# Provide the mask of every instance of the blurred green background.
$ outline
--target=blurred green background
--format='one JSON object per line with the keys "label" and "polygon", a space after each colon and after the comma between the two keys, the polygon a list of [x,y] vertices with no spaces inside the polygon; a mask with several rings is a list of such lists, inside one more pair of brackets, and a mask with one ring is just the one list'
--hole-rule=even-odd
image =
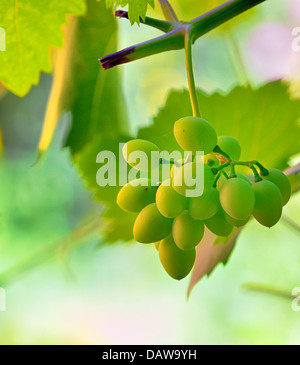
{"label": "blurred green background", "polygon": [[[167,276],[157,258],[157,252],[153,247],[132,243],[107,244],[101,237],[100,224],[96,217],[86,233],[82,226],[101,213],[101,207],[92,200],[92,195],[85,186],[72,162],[72,157],[68,148],[62,148],[72,117],[67,113],[61,118],[50,151],[37,162],[37,148],[53,77],[44,73],[38,86],[34,87],[26,97],[20,98],[8,92],[3,95],[0,104],[0,126],[3,137],[3,150],[0,169],[0,286],[5,288],[7,297],[6,312],[0,312],[0,344],[300,344],[300,313],[292,310],[290,299],[274,295],[247,291],[242,287],[246,283],[259,283],[291,293],[292,289],[300,286],[300,232],[283,222],[269,230],[252,221],[243,232],[226,268],[219,266],[211,276],[198,283],[187,301],[186,294],[188,279],[178,283]],[[231,41],[225,41],[225,30],[212,32],[195,44],[195,71],[198,86],[209,93],[218,90],[228,92],[245,78],[244,68],[252,85],[258,86],[268,81],[280,78],[288,79],[294,91],[299,89],[300,52],[293,52],[290,46],[291,30],[296,26],[300,26],[299,1],[270,0],[233,27]],[[164,103],[170,89],[186,87],[183,52],[171,52],[122,66],[123,83],[122,87],[128,109],[131,132],[151,123],[151,118]],[[123,18],[119,23],[119,49],[150,38],[160,33],[146,27],[130,26]],[[300,224],[300,195],[296,194],[286,208],[284,214]],[[174,6],[184,17],[197,16],[197,9],[183,8],[178,0]],[[242,61],[232,55],[232,44],[238,47]]]}

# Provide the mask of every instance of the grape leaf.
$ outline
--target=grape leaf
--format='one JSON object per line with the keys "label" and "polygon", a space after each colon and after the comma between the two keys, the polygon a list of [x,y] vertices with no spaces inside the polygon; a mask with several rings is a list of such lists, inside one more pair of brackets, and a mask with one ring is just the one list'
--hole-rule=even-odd
{"label": "grape leaf", "polygon": [[72,119],[72,126],[66,144],[71,147],[73,153],[78,151],[100,131],[105,135],[110,136],[117,134],[119,129],[126,130],[127,124],[126,108],[122,96],[121,83],[119,79],[120,69],[116,69],[106,72],[99,67],[98,56],[107,52],[115,52],[117,45],[117,34],[118,30],[116,20],[111,17],[111,12],[105,8],[105,3],[87,0],[87,12],[85,16],[78,18],[71,18],[65,30],[65,44],[63,48],[56,51],[54,61],[54,81],[50,96],[39,146],[40,153],[47,149],[60,116],[63,111],[71,111]]}
{"label": "grape leaf", "polygon": [[[214,125],[218,135],[228,135],[234,137],[240,142],[242,149],[241,160],[257,160],[267,167],[274,167],[282,170],[288,167],[288,161],[290,157],[298,153],[300,148],[300,128],[298,122],[300,114],[300,99],[290,99],[287,85],[279,81],[267,84],[256,90],[249,87],[237,87],[228,94],[215,93],[210,95],[198,90],[198,97],[203,117]],[[176,120],[184,116],[191,115],[190,99],[187,91],[172,91],[169,95],[165,106],[161,108],[152,126],[140,130],[137,138],[145,138],[157,144],[162,149],[170,151],[180,149],[173,135],[173,125]]]}
{"label": "grape leaf", "polygon": [[67,145],[71,147],[73,152],[78,151],[83,147],[85,143],[92,143],[95,134],[101,132],[102,135],[114,137],[118,135],[119,131],[125,132],[128,126],[128,122],[126,108],[122,92],[122,87],[120,79],[120,69],[110,70],[110,72],[106,72],[99,67],[98,58],[101,55],[116,51],[118,39],[117,37],[118,29],[116,20],[111,17],[110,11],[105,9],[105,4],[89,0],[87,3],[87,12],[86,16],[79,18],[75,36],[76,40],[69,56],[70,66],[72,77],[64,92],[65,104],[65,108],[72,111],[72,127],[67,140]]}
{"label": "grape leaf", "polygon": [[[120,240],[130,240],[133,238],[132,231],[136,214],[125,213],[116,203],[116,198],[120,188],[119,186],[109,186],[101,187],[97,185],[96,177],[97,171],[101,165],[96,163],[96,157],[100,151],[112,151],[116,157],[116,164],[118,167],[119,161],[119,143],[125,143],[130,139],[126,136],[118,135],[120,136],[112,138],[103,136],[102,134],[97,134],[75,157],[75,161],[80,170],[82,176],[87,183],[87,185],[94,193],[94,199],[105,206],[105,210],[102,218],[105,225],[103,232],[105,236],[105,242],[114,242]],[[118,180],[118,169],[116,179]]]}
{"label": "grape leaf", "polygon": [[[94,199],[105,206],[102,218],[105,225],[103,231],[106,236],[106,242],[117,241],[121,239],[128,240],[132,239],[132,228],[135,217],[122,211],[115,202],[119,187],[98,187],[96,180],[96,173],[100,166],[96,164],[96,157],[99,152],[105,150],[114,151],[118,160],[118,153],[119,143],[126,142],[129,138],[125,135],[128,128],[128,123],[126,107],[122,94],[119,69],[111,70],[107,73],[99,67],[98,60],[99,52],[103,54],[116,51],[117,45],[117,21],[112,19],[110,11],[105,9],[105,3],[87,0],[87,15],[78,19],[71,52],[68,56],[68,68],[71,75],[64,80],[65,86],[57,98],[62,109],[71,111],[72,117],[72,126],[66,142],[73,152],[74,160],[88,186],[94,192]],[[91,42],[94,38],[98,42]]]}
{"label": "grape leaf", "polygon": [[63,44],[63,35],[60,26],[66,23],[66,14],[79,15],[85,13],[85,2],[82,0],[51,0],[47,1],[31,0],[2,0],[0,4],[0,25],[5,29],[6,35],[6,51],[0,53],[0,80],[9,90],[19,96],[24,96],[30,89],[32,85],[36,85],[39,81],[39,75],[40,71],[51,72],[50,47],[61,47]]}
{"label": "grape leaf", "polygon": [[[205,233],[201,243],[197,246],[196,251],[196,258],[195,263],[190,282],[188,288],[188,296],[189,296],[193,288],[198,281],[206,275],[210,275],[217,265],[220,263],[226,264],[231,254],[242,228],[240,228],[235,230],[229,237],[218,237],[207,229],[205,229]],[[218,244],[216,244],[216,240],[218,240]]]}
{"label": "grape leaf", "polygon": [[140,18],[145,21],[145,17],[147,12],[148,4],[153,8],[154,8],[154,0],[106,0],[106,4],[108,8],[112,8],[114,9],[119,6],[123,7],[127,5],[128,5],[128,17],[132,25],[135,23],[140,24]]}
{"label": "grape leaf", "polygon": [[[69,24],[66,30],[67,40],[65,47],[59,51],[59,57],[64,62],[58,62],[59,68],[55,68],[54,83],[51,93],[49,107],[49,121],[45,127],[42,135],[46,137],[46,141],[50,141],[53,130],[52,126],[56,124],[60,115],[63,111],[70,111],[72,116],[72,125],[66,142],[67,146],[71,148],[75,162],[89,189],[93,191],[95,200],[106,206],[102,218],[104,224],[103,229],[107,242],[123,239],[129,241],[132,237],[132,227],[135,215],[126,214],[116,205],[116,198],[119,187],[99,187],[96,182],[96,174],[99,167],[96,163],[96,155],[103,150],[113,150],[118,157],[118,143],[127,141],[129,137],[124,136],[128,128],[127,112],[121,88],[120,75],[120,70],[116,69],[106,72],[99,67],[98,60],[99,53],[115,52],[117,45],[117,22],[112,17],[110,11],[106,9],[105,3],[87,0],[87,12],[85,16],[76,19],[76,24]],[[67,72],[61,72],[62,67]],[[47,143],[42,147],[47,148]]]}

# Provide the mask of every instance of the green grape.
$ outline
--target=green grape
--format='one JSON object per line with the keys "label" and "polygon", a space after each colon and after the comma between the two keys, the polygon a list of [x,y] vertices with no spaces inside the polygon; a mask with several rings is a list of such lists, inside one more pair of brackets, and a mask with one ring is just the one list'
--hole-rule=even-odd
{"label": "green grape", "polygon": [[205,155],[209,153],[213,150],[217,143],[217,135],[215,130],[213,126],[208,122],[203,119],[196,117],[184,117],[175,122],[174,127],[174,135],[177,142],[182,149],[186,151],[191,151],[194,155],[198,151],[203,151]]}
{"label": "green grape", "polygon": [[288,178],[284,173],[277,169],[272,168],[268,170],[269,174],[268,175],[263,177],[266,180],[273,182],[279,189],[281,191],[282,197],[283,206],[286,205],[289,200],[291,196],[291,186],[290,182]]}
{"label": "green grape", "polygon": [[[213,185],[215,177],[211,170],[211,168],[205,164],[201,162],[191,162],[179,167],[174,168],[174,177],[172,181],[172,185],[175,191],[184,196],[187,196],[188,192],[198,189],[197,188],[200,183],[200,179],[204,177],[204,192],[210,189]],[[203,164],[203,172],[204,176],[198,176],[197,179],[192,186],[188,186],[187,181],[189,177],[195,178],[197,169],[197,164]]]}
{"label": "green grape", "polygon": [[117,203],[121,209],[127,212],[133,212],[131,213],[139,212],[146,206],[151,203],[155,202],[155,198],[158,186],[146,178],[141,178],[143,179],[138,179],[126,184],[126,185],[121,188],[117,196]]}
{"label": "green grape", "polygon": [[188,212],[184,211],[181,215],[176,218],[173,223],[172,232],[173,237],[176,244],[181,250],[189,250],[197,246],[200,242],[203,236],[204,232],[204,226],[203,222],[195,220],[189,216]]}
{"label": "green grape", "polygon": [[133,231],[134,238],[137,242],[144,243],[152,243],[160,240],[164,238],[170,234],[172,229],[172,224],[173,220],[165,217],[161,215],[155,203],[152,203],[142,209],[142,210],[137,217],[134,224]]}
{"label": "green grape", "polygon": [[230,156],[231,159],[235,160],[239,160],[241,153],[241,148],[239,142],[235,139],[229,136],[222,136],[218,137],[218,145],[221,149],[223,151]]}
{"label": "green grape", "polygon": [[192,218],[196,219],[197,220],[204,220],[210,218],[214,215],[216,214],[220,207],[219,196],[219,192],[216,188],[212,188],[207,191],[200,197],[191,198],[189,208],[189,212]]}
{"label": "green grape", "polygon": [[154,169],[156,170],[151,169],[151,176],[150,174],[151,179],[159,184],[170,178],[171,173],[173,166],[172,164],[168,165],[164,164],[160,164],[159,169]]}
{"label": "green grape", "polygon": [[[227,180],[223,174],[219,179],[217,183],[217,188],[220,190],[223,185]],[[236,173],[236,177],[240,178],[246,181],[250,186],[252,185],[251,182],[248,178],[248,177],[241,173],[237,172]],[[229,174],[230,176],[230,173]]]}
{"label": "green grape", "polygon": [[221,208],[214,216],[204,221],[204,222],[206,226],[210,231],[218,236],[227,236],[231,233],[233,229],[233,225],[228,222],[225,217],[225,214]]}
{"label": "green grape", "polygon": [[153,244],[157,251],[159,251],[160,242],[162,241],[158,241],[154,243]]}
{"label": "green grape", "polygon": [[169,179],[160,185],[157,191],[156,196],[156,203],[158,209],[162,215],[168,218],[174,218],[181,214],[188,206],[188,198],[185,197],[177,193],[172,186],[171,180]]}
{"label": "green grape", "polygon": [[282,212],[282,196],[280,191],[276,185],[270,181],[264,180],[253,184],[253,190],[255,194],[255,209],[254,207],[253,215],[258,222],[263,225],[267,227],[271,227],[275,225],[279,220],[281,216]]}
{"label": "green grape", "polygon": [[226,181],[223,185],[220,192],[220,202],[222,207],[225,212],[233,218],[239,220],[243,220],[248,218],[252,213],[254,208],[255,202],[255,198],[254,193],[250,185],[244,180],[240,178],[236,177],[237,178],[232,178]]}
{"label": "green grape", "polygon": [[159,247],[159,254],[160,260],[164,268],[169,275],[176,280],[180,280],[187,276],[191,270],[194,264],[195,260],[196,253],[195,248],[185,251],[178,248],[175,243],[171,234],[169,236],[161,241]]}
{"label": "green grape", "polygon": [[236,172],[236,177],[243,179],[245,181],[251,186],[252,184],[251,182],[246,175],[242,174],[243,173]]}
{"label": "green grape", "polygon": [[[149,171],[151,168],[151,153],[154,152],[160,152],[160,149],[153,143],[149,141],[141,139],[135,139],[128,142],[123,146],[123,150],[122,150],[124,158],[131,167],[137,168],[141,171]],[[133,162],[129,161],[130,154],[135,152],[144,152],[144,153],[147,157],[147,161],[143,161],[142,159],[140,162],[138,157],[137,162]]]}
{"label": "green grape", "polygon": [[224,211],[225,218],[229,223],[236,227],[240,227],[243,226],[249,221],[250,217],[250,215],[247,219],[243,220],[238,220],[233,218],[226,213]]}
{"label": "green grape", "polygon": [[180,168],[184,163],[185,162],[184,159],[182,159],[176,162],[180,164],[180,166],[177,166],[176,164],[172,164],[174,165],[172,166],[170,176],[172,180],[174,178],[175,170]]}

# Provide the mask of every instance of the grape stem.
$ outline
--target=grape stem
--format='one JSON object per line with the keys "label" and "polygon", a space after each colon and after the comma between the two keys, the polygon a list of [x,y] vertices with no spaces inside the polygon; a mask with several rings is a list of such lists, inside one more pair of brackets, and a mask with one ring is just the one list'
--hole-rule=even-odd
{"label": "grape stem", "polygon": [[225,171],[223,169],[220,173],[221,173],[228,181],[229,177]]}
{"label": "grape stem", "polygon": [[232,178],[237,177],[236,173],[235,172],[235,165],[232,163],[230,166],[231,170],[231,174],[230,177]]}
{"label": "grape stem", "polygon": [[222,170],[218,172],[214,181],[213,186],[215,188],[217,187],[217,183],[220,178],[223,175],[228,181],[229,177],[225,171],[223,170]]}
{"label": "grape stem", "polygon": [[[228,167],[230,167],[231,171],[231,177],[236,177],[235,168],[235,166],[245,166],[249,167],[252,171],[254,175],[255,179],[255,182],[258,182],[262,180],[261,176],[267,176],[269,173],[268,169],[267,169],[260,163],[256,160],[250,161],[240,161],[234,160],[217,145],[212,152],[222,157],[218,159],[226,162],[217,167],[212,167],[212,171],[215,175],[217,174],[224,169]],[[257,166],[259,170],[259,174],[258,172],[255,166]]]}
{"label": "grape stem", "polygon": [[216,176],[216,177],[213,184],[213,188],[216,188],[217,187],[217,183],[221,176],[222,176],[221,172],[219,172]]}
{"label": "grape stem", "polygon": [[231,157],[226,153],[217,145],[213,150],[214,153],[223,156],[221,157],[225,157],[226,160],[230,161],[231,159]]}
{"label": "grape stem", "polygon": [[194,118],[195,117],[201,117],[201,114],[198,101],[195,82],[194,74],[193,69],[192,48],[192,37],[191,33],[190,28],[186,28],[185,35],[184,34],[185,46],[185,53],[186,67],[188,83],[189,88],[189,92],[191,103]]}

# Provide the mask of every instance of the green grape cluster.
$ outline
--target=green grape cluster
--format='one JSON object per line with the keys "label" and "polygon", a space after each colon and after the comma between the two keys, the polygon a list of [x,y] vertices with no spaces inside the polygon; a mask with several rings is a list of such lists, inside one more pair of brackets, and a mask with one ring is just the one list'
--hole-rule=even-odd
{"label": "green grape cluster", "polygon": [[[144,178],[138,179],[122,187],[117,198],[117,203],[124,211],[132,213],[138,213],[133,229],[133,235],[136,241],[147,244],[153,243],[158,250],[161,263],[168,274],[173,278],[179,280],[188,275],[194,265],[196,254],[196,247],[200,244],[204,235],[205,227],[217,236],[229,236],[235,227],[242,227],[249,221],[252,216],[261,224],[267,227],[271,227],[279,221],[282,213],[282,207],[289,201],[291,194],[291,187],[288,178],[280,171],[276,169],[266,169],[256,161],[240,161],[241,149],[239,142],[230,136],[218,136],[213,126],[202,118],[194,117],[185,117],[175,122],[173,132],[178,145],[185,151],[190,151],[194,156],[197,151],[204,151],[204,162],[191,160],[177,162],[171,169],[169,178],[163,181],[154,182]],[[203,163],[204,183],[203,195],[196,197],[188,197],[186,193],[191,187],[185,185],[183,175],[189,170],[193,173],[199,163]],[[132,162],[128,160],[129,153],[137,150],[144,151],[148,157],[152,151],[161,151],[156,145],[148,141],[139,139],[130,141],[125,146],[124,158],[131,166],[136,167]],[[251,176],[236,171],[237,167],[249,168]],[[150,162],[147,167],[142,165],[142,169],[150,169]],[[181,178],[182,185],[175,183]]]}

